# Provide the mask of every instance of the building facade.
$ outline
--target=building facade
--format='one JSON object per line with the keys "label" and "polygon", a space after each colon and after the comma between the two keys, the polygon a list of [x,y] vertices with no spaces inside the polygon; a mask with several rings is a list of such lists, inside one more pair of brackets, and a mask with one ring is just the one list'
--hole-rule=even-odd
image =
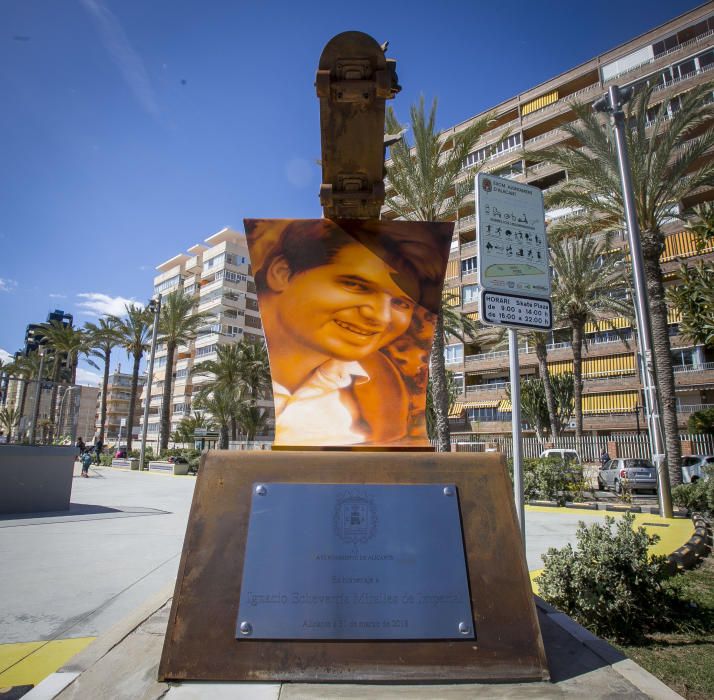
{"label": "building facade", "polygon": [[[131,383],[132,375],[128,373],[122,373],[119,367],[109,377],[107,389],[107,407],[104,442],[108,445],[121,443],[125,445],[128,434],[127,423],[128,419],[131,393]],[[133,434],[136,438],[140,433],[140,421],[142,413],[141,393],[146,381],[146,376],[140,375],[135,403]],[[102,394],[100,389],[95,402],[95,419],[93,429],[90,437],[99,433],[100,427]]]}
{"label": "building facade", "polygon": [[[569,136],[560,127],[575,119],[571,102],[592,103],[614,83],[621,87],[646,83],[654,87],[652,110],[666,108],[666,119],[677,111],[680,97],[694,87],[714,80],[714,3],[710,2],[502,103],[442,133],[447,146],[451,137],[488,113],[497,115],[465,162],[460,178],[473,181],[476,169],[539,187],[545,191],[567,178],[567,172],[555,164],[529,159],[526,154],[567,142]],[[616,318],[619,334],[590,325],[586,329],[587,348],[584,357],[584,430],[595,433],[646,430],[633,331],[627,318]],[[510,432],[508,350],[478,342],[462,343],[453,338],[445,349],[447,366],[453,373],[460,393],[451,415],[452,430],[495,435]],[[676,313],[671,311],[669,327],[674,361],[680,427],[685,430],[690,413],[714,405],[714,352],[687,342],[679,333]],[[473,193],[458,212],[445,286],[451,304],[477,319],[477,250]],[[679,263],[714,256],[714,247],[697,252],[694,237],[674,218],[664,228],[667,238],[661,261],[667,282],[673,283]],[[553,373],[572,371],[572,352],[568,328],[554,328],[548,348],[549,371]],[[538,366],[534,349],[525,342],[520,351],[521,378],[537,376]],[[685,208],[714,198],[710,189],[680,204]],[[579,213],[570,208],[545,212],[549,221]],[[612,246],[627,248],[626,234],[618,232]]]}
{"label": "building facade", "polygon": [[[222,345],[234,343],[241,339],[263,342],[264,337],[258,309],[256,290],[251,271],[245,234],[229,228],[224,228],[201,243],[157,266],[158,275],[154,279],[154,294],[166,295],[181,288],[188,294],[196,298],[198,311],[209,311],[213,316],[189,345],[178,347],[173,372],[171,431],[175,430],[180,420],[192,414],[194,396],[210,378],[192,375],[192,370],[196,363],[216,358],[217,348]],[[159,345],[156,352],[147,431],[147,444],[158,445],[161,404],[166,370],[166,348]],[[272,401],[259,403],[272,412]],[[148,399],[143,391],[142,402]]]}

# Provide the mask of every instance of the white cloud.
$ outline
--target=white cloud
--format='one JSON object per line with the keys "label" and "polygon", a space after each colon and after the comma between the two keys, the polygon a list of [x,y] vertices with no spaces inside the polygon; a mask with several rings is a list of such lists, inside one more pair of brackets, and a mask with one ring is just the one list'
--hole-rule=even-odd
{"label": "white cloud", "polygon": [[121,73],[125,81],[137,100],[146,111],[153,116],[158,115],[159,111],[147,71],[140,56],[133,47],[118,19],[105,4],[102,0],[81,0],[83,6],[92,15],[100,34],[103,44]]}
{"label": "white cloud", "polygon": [[17,286],[17,282],[13,280],[6,278],[0,278],[0,292],[10,292],[14,291]]}
{"label": "white cloud", "polygon": [[67,295],[63,294],[54,293],[50,293],[48,296],[53,299],[63,299],[67,298]]}
{"label": "white cloud", "polygon": [[84,301],[77,302],[77,308],[87,315],[96,317],[107,315],[123,316],[125,312],[125,305],[133,303],[140,306],[144,306],[133,298],[129,299],[119,296],[114,297],[101,293],[81,293],[76,296]]}
{"label": "white cloud", "polygon": [[8,352],[1,348],[0,349],[0,359],[3,363],[8,362],[12,360],[12,355]]}
{"label": "white cloud", "polygon": [[76,383],[81,385],[98,386],[101,384],[102,378],[99,374],[83,368],[78,367],[76,373]]}

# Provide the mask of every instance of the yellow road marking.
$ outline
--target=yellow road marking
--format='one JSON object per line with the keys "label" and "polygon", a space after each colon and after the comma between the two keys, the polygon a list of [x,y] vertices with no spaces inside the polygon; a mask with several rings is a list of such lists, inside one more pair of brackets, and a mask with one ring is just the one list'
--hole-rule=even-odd
{"label": "yellow road marking", "polygon": [[69,659],[89,645],[96,637],[85,637],[58,640],[5,644],[0,644],[0,688],[22,685],[36,685],[46,677],[65,664]]}

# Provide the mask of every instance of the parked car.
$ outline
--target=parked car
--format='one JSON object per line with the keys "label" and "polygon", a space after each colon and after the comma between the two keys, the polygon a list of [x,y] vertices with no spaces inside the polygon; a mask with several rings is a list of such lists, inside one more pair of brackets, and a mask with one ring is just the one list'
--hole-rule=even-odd
{"label": "parked car", "polygon": [[706,467],[710,466],[714,467],[714,455],[693,455],[682,457],[682,477],[683,483],[695,483],[701,478],[708,478],[704,471]]}
{"label": "parked car", "polygon": [[648,459],[616,458],[609,460],[600,470],[597,478],[599,490],[612,489],[618,494],[622,493],[623,483],[628,485],[632,492],[647,490],[657,490],[657,475],[656,468]]}
{"label": "parked car", "polygon": [[542,451],[539,458],[559,458],[565,464],[574,463],[579,465],[582,464],[581,458],[576,450],[555,448],[550,448]]}

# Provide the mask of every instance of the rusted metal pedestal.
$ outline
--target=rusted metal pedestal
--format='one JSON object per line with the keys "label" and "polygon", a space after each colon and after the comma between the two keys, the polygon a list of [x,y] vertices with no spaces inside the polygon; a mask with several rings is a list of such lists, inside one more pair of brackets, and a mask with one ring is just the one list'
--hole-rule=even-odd
{"label": "rusted metal pedestal", "polygon": [[[352,682],[369,681],[520,681],[548,679],[548,671],[508,477],[501,455],[492,454],[373,452],[212,452],[206,456],[198,477],[159,672],[161,680]],[[253,485],[262,482],[316,484],[454,484],[458,491],[467,573],[477,639],[386,641],[236,640],[235,635]]]}

